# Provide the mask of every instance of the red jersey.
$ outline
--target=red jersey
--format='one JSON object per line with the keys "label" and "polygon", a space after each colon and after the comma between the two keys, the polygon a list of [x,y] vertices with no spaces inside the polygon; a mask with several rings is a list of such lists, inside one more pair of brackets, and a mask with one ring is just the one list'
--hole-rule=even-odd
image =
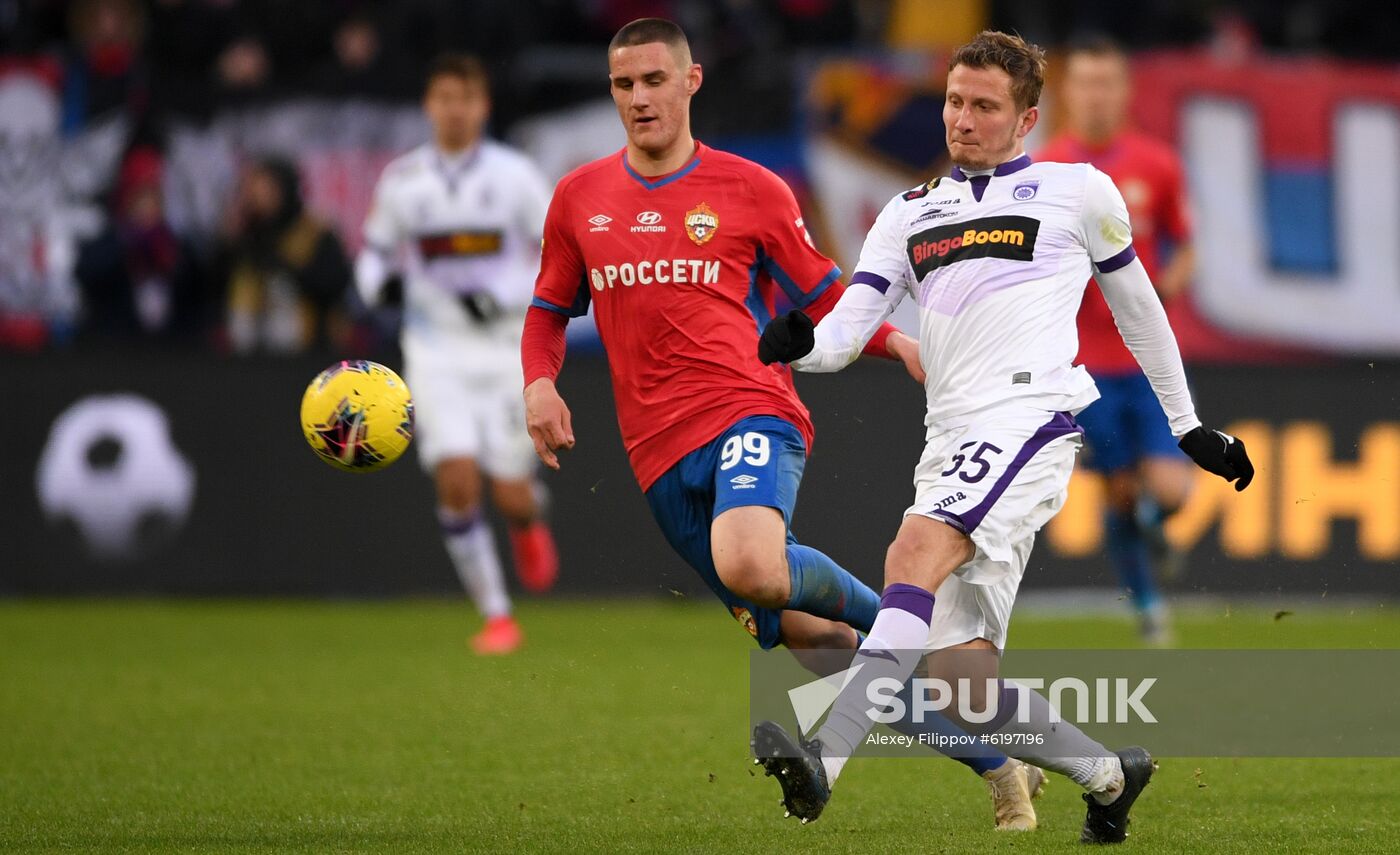
{"label": "red jersey", "polygon": [[[1112,178],[1127,203],[1133,234],[1133,247],[1150,277],[1158,276],[1162,239],[1183,243],[1190,239],[1191,226],[1180,158],[1164,143],[1134,130],[1125,130],[1105,147],[1092,147],[1068,134],[1061,134],[1037,153],[1037,160],[1089,163]],[[1078,318],[1079,350],[1077,361],[1092,372],[1119,373],[1141,370],[1118,333],[1106,301],[1097,287],[1087,288]]]}
{"label": "red jersey", "polygon": [[693,157],[674,173],[647,178],[632,170],[623,151],[578,168],[558,183],[546,218],[542,262],[532,306],[572,317],[584,314],[590,301],[609,363],[620,429],[636,478],[644,490],[685,455],[715,438],[736,421],[751,415],[774,415],[793,421],[811,449],[813,426],[785,365],[764,366],[757,357],[757,336],[773,315],[777,288],[797,307],[810,307],[820,296],[827,309],[841,289],[837,266],[813,246],[790,188],[773,173],[743,158],[699,144]]}

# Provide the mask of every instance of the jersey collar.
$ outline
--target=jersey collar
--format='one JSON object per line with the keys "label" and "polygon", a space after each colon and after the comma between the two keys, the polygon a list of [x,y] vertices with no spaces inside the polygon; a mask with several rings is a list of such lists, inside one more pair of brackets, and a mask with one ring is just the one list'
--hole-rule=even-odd
{"label": "jersey collar", "polygon": [[[991,172],[991,176],[999,177],[1015,173],[1030,166],[1032,161],[1029,155],[1023,154],[1018,157],[999,165]],[[954,166],[951,171],[951,179],[958,181],[967,181],[969,176],[958,167]]]}
{"label": "jersey collar", "polygon": [[627,148],[623,148],[619,156],[624,169],[629,176],[648,190],[654,190],[680,179],[691,173],[700,163],[705,147],[702,142],[696,141],[695,151],[691,158],[681,167],[669,173],[657,176],[649,177],[642,176],[633,169],[627,159]]}

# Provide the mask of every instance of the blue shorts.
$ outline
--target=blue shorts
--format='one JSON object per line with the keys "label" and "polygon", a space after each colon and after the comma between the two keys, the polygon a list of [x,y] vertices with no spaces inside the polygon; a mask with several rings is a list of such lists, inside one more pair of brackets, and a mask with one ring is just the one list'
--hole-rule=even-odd
{"label": "blue shorts", "polygon": [[764,506],[778,509],[789,528],[788,542],[796,542],[790,530],[800,480],[805,464],[805,441],[796,427],[785,419],[772,416],[752,416],[740,420],[711,442],[691,452],[670,468],[645,493],[656,521],[673,549],[692,566],[725,606],[765,650],[780,643],[780,609],[761,608],[730,592],[719,579],[711,552],[710,530],[713,519],[731,507]]}
{"label": "blue shorts", "polygon": [[1084,430],[1087,449],[1082,459],[1087,468],[1104,473],[1110,473],[1133,468],[1144,459],[1154,457],[1184,457],[1170,429],[1168,421],[1146,376],[1138,371],[1130,374],[1112,374],[1094,378],[1101,397],[1074,418]]}

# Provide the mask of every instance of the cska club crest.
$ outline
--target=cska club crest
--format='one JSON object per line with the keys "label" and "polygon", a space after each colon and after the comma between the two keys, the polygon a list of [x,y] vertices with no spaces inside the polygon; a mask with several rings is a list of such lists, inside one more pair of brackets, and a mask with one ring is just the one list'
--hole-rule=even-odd
{"label": "cska club crest", "polygon": [[714,236],[719,224],[718,215],[705,202],[685,214],[683,224],[688,235],[698,246],[706,243]]}
{"label": "cska club crest", "polygon": [[756,638],[758,637],[758,630],[755,619],[749,609],[742,607],[734,606],[732,611],[736,619],[750,635]]}

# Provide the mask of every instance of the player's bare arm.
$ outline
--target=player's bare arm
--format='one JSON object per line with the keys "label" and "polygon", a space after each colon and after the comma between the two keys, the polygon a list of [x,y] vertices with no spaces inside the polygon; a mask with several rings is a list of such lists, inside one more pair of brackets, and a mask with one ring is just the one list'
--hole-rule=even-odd
{"label": "player's bare arm", "polygon": [[556,452],[561,449],[572,449],[575,444],[570,411],[557,390],[553,381],[542,376],[529,384],[524,391],[526,410],[527,428],[538,456],[551,469],[558,470],[560,466]]}
{"label": "player's bare arm", "polygon": [[1192,244],[1179,245],[1173,252],[1171,260],[1163,270],[1155,283],[1157,292],[1164,303],[1168,302],[1184,293],[1187,289],[1195,267],[1195,252]]}

